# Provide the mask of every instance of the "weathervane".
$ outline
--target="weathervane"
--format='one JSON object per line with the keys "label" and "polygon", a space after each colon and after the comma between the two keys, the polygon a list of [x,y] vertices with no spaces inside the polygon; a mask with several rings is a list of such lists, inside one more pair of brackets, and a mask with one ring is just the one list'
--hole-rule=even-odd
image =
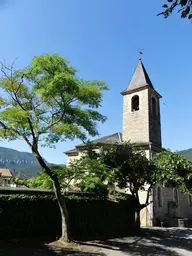
{"label": "weathervane", "polygon": [[139,55],[139,58],[140,60],[143,54],[144,49],[138,49],[137,51]]}

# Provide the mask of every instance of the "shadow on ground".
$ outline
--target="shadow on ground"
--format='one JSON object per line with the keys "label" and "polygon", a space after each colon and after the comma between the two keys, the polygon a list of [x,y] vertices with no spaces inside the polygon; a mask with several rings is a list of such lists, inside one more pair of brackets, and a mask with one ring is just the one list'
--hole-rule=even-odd
{"label": "shadow on ground", "polygon": [[192,229],[163,229],[159,228],[155,229],[143,229],[140,237],[113,239],[103,241],[81,242],[79,243],[86,244],[90,246],[94,246],[100,248],[103,253],[104,251],[107,255],[110,250],[114,251],[114,255],[118,254],[119,255],[150,256],[154,255],[165,256],[169,255],[172,256],[188,255],[192,255]]}
{"label": "shadow on ground", "polygon": [[14,255],[21,256],[60,256],[64,255],[77,256],[105,256],[105,254],[104,253],[86,252],[81,252],[78,250],[73,250],[60,248],[48,245],[50,241],[44,240],[39,241],[37,240],[31,240],[31,241],[21,239],[23,240],[18,240],[4,241],[0,241],[0,255],[3,256],[16,256]]}
{"label": "shadow on ground", "polygon": [[5,241],[7,242],[0,241],[0,256],[16,256],[14,255],[23,256],[60,256],[64,255],[75,256],[143,256],[182,256],[192,256],[192,229],[156,228],[149,229],[143,229],[140,236],[134,237],[121,238],[104,240],[83,242],[78,242],[81,248],[87,249],[84,251],[74,250],[62,248],[62,246],[54,246],[55,242],[50,244],[51,241],[45,240],[19,240]]}
{"label": "shadow on ground", "polygon": [[182,228],[184,229],[174,228],[161,228],[157,229],[153,228],[155,229],[144,229],[144,237],[154,243],[167,247],[171,248],[175,248],[185,250],[191,252],[191,256],[192,254],[192,229]]}

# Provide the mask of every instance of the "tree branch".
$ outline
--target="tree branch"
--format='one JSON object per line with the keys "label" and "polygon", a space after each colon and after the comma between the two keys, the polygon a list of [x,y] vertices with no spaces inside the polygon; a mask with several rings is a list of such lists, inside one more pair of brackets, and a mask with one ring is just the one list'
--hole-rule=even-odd
{"label": "tree branch", "polygon": [[[13,69],[14,61],[12,64],[10,69],[1,62],[1,70],[2,72],[9,81],[10,81],[12,88],[13,95],[12,95],[11,91],[10,94],[11,98],[19,105],[21,109],[27,113],[27,115],[29,114],[27,110],[23,107],[23,105],[18,96],[18,93],[22,84],[23,84],[24,77],[24,73],[23,75],[22,73],[21,80],[18,86],[15,91],[13,84],[14,84],[13,77]],[[33,144],[36,144],[37,146],[37,139],[35,134],[33,125],[30,118],[28,116],[27,119],[32,135],[33,139]],[[5,69],[9,70],[10,74],[11,73],[9,77],[5,71]],[[28,141],[27,144],[29,141],[28,139]],[[14,97],[12,96],[14,95]],[[25,139],[26,141],[26,138]]]}
{"label": "tree branch", "polygon": [[[39,135],[46,133],[51,127],[59,123],[63,118],[66,112],[66,107],[70,105],[72,102],[76,100],[76,97],[73,97],[71,100],[66,103],[63,103],[63,106],[60,106],[60,108],[56,113],[52,113],[52,118],[51,116],[50,124],[44,129],[40,132],[39,131]],[[60,111],[61,113],[61,115],[57,120],[53,121],[54,116],[59,114]]]}
{"label": "tree branch", "polygon": [[150,186],[147,191],[147,195],[145,204],[148,204],[149,200],[150,194],[152,187]]}
{"label": "tree branch", "polygon": [[17,130],[13,128],[11,128],[6,125],[1,121],[0,120],[0,125],[5,131],[6,133],[6,129],[7,130],[11,132],[13,131],[15,133],[20,136],[22,136],[22,134]]}
{"label": "tree branch", "polygon": [[153,201],[151,201],[146,204],[141,204],[140,206],[140,210],[141,210],[151,204]]}

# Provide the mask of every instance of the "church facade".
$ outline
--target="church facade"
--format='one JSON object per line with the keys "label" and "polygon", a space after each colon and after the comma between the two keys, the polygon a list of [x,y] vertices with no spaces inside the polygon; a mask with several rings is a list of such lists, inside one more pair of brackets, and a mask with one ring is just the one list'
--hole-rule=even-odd
{"label": "church facade", "polygon": [[[97,139],[92,141],[94,144],[106,147],[111,144],[124,141],[130,141],[136,144],[146,152],[146,158],[151,159],[157,153],[162,152],[161,126],[160,109],[160,102],[161,96],[155,89],[140,58],[128,87],[121,93],[123,97],[123,122],[122,133],[117,133]],[[141,211],[141,226],[152,226],[169,221],[169,222],[176,217],[185,218],[192,220],[192,199],[190,195],[185,195],[181,193],[176,189],[164,188],[157,184],[152,190],[150,201],[153,202]],[[64,153],[68,156],[68,164],[72,159],[76,159],[80,158],[84,150],[84,144],[80,144],[75,147],[76,148]],[[145,191],[141,191],[139,195],[141,203],[145,203],[147,192],[147,187]],[[176,225],[178,224],[171,224]]]}

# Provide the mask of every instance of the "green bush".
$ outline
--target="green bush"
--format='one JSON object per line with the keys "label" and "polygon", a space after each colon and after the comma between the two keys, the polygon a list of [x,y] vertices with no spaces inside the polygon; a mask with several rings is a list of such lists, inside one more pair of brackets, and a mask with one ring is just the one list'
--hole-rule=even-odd
{"label": "green bush", "polygon": [[[50,236],[55,238],[60,236],[60,212],[54,196],[14,194],[15,195],[0,195],[0,208],[2,209],[2,213],[0,217],[0,239],[22,237],[29,237]],[[88,238],[111,237],[123,236],[131,234],[134,232],[134,209],[131,199],[117,203],[109,201],[105,199],[97,197],[86,197],[68,196],[66,199],[68,208],[70,213],[70,226],[72,237],[78,239]]]}
{"label": "green bush", "polygon": [[91,192],[95,193],[99,195],[102,195],[107,196],[108,194],[108,189],[106,185],[104,184],[103,183],[99,178],[95,177],[85,177],[78,185],[79,188],[80,186],[81,191],[87,192]]}

